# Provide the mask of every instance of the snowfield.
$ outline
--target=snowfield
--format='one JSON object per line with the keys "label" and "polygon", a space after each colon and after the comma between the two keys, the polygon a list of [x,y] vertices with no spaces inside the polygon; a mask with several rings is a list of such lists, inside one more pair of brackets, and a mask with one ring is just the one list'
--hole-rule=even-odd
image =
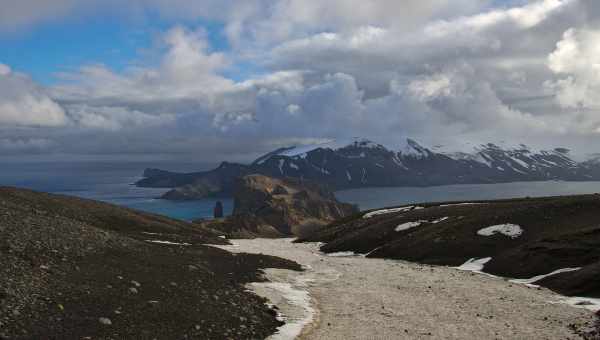
{"label": "snowfield", "polygon": [[500,225],[496,225],[481,229],[477,233],[478,235],[487,237],[492,236],[496,234],[501,234],[511,238],[517,238],[522,235],[523,229],[519,225],[511,224],[502,224]]}

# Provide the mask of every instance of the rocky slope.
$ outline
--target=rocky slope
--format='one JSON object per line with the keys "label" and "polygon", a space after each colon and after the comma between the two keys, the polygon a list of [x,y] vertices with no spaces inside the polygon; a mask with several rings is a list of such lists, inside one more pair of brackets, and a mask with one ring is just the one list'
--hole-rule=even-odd
{"label": "rocky slope", "polygon": [[600,297],[600,199],[600,195],[523,199],[455,204],[425,204],[363,213],[338,221],[302,240],[326,242],[321,249],[326,252],[350,251],[364,254],[368,257],[400,259],[429,264],[458,266],[472,259],[480,259],[474,265],[480,264],[485,272],[504,277],[526,279],[564,269],[569,271],[546,277],[535,283],[567,295]]}
{"label": "rocky slope", "polygon": [[368,140],[358,139],[351,142],[334,142],[310,146],[283,148],[267,154],[248,165],[224,163],[216,169],[205,172],[186,174],[171,173],[157,170],[146,170],[144,179],[138,182],[138,186],[177,188],[163,196],[168,199],[195,199],[212,195],[231,195],[235,178],[254,173],[280,178],[289,177],[306,179],[327,185],[335,190],[350,188],[381,186],[430,186],[434,185],[492,183],[520,181],[566,180],[573,181],[600,180],[600,162],[590,161],[579,163],[573,160],[568,149],[560,148],[545,150],[534,150],[524,145],[504,147],[493,144],[485,144],[474,147],[468,152],[444,152],[441,147],[427,148],[408,138],[405,146],[398,150],[392,150]]}
{"label": "rocky slope", "polygon": [[245,339],[263,338],[275,332],[280,323],[264,304],[264,300],[245,291],[244,283],[260,280],[258,268],[269,267],[300,269],[296,263],[271,257],[251,255],[234,255],[202,244],[227,244],[215,232],[203,227],[93,201],[9,188],[0,188],[0,306],[0,339],[183,339],[187,338],[210,339],[236,338]]}
{"label": "rocky slope", "polygon": [[222,231],[230,237],[252,237],[256,236],[277,237],[293,235],[303,235],[318,229],[330,222],[357,213],[357,208],[349,204],[338,202],[331,191],[317,184],[301,180],[289,178],[279,179],[258,175],[249,175],[238,179],[234,187],[234,211],[231,217],[200,223],[205,227]]}

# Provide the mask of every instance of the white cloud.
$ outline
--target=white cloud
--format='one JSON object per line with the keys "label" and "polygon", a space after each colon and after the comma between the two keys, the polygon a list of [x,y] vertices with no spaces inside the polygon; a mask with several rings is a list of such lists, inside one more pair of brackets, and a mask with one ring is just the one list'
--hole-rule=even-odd
{"label": "white cloud", "polygon": [[[578,0],[513,1],[489,10],[490,0],[372,1],[337,0],[235,1],[202,0],[197,2],[152,0],[143,2],[131,0],[123,10],[156,8],[165,17],[191,21],[203,16],[222,23],[232,49],[225,51],[212,50],[206,31],[178,25],[161,35],[157,50],[150,51],[160,56],[155,64],[137,62],[121,73],[100,64],[91,64],[62,75],[63,79],[49,90],[33,85],[39,107],[45,101],[44,114],[34,114],[40,119],[55,116],[68,132],[54,136],[59,149],[118,152],[120,145],[127,144],[128,152],[194,153],[203,150],[224,160],[227,153],[257,152],[292,141],[304,141],[363,135],[391,144],[408,135],[426,142],[443,138],[484,142],[508,139],[521,141],[560,140],[566,143],[584,138],[600,128],[600,119],[596,119],[600,78],[596,69],[600,39],[593,27],[600,15],[589,2]],[[236,81],[224,75],[250,64],[261,74]],[[17,132],[7,137],[39,138],[46,130]],[[9,68],[0,66],[0,79],[14,77]],[[89,143],[68,143],[83,136],[91,136]],[[105,9],[116,4],[110,1],[105,5],[95,5]],[[105,141],[103,146],[94,144],[94,138]],[[10,114],[13,125],[18,115]]]}
{"label": "white cloud", "polygon": [[561,106],[568,108],[598,108],[600,104],[600,30],[572,29],[566,31],[561,41],[557,43],[556,50],[548,56],[548,65],[551,70],[558,75],[559,79],[547,83],[556,93],[557,99]]}
{"label": "white cloud", "polygon": [[42,126],[53,127],[66,125],[68,120],[62,107],[49,97],[44,89],[38,86],[30,79],[24,75],[12,72],[8,66],[0,64],[0,125],[7,126]]}

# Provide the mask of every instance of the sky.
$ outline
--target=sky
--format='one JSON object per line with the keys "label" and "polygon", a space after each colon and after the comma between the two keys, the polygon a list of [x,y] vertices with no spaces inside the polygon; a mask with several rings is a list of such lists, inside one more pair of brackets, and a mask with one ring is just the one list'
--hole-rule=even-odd
{"label": "sky", "polygon": [[368,138],[393,148],[401,145],[408,136],[428,146],[439,145],[458,151],[479,143],[527,144],[541,148],[568,147],[582,155],[600,152],[600,2],[592,0],[245,0],[51,0],[0,1],[0,159],[167,159],[212,162],[225,160],[249,161],[261,154],[280,147],[356,137]]}

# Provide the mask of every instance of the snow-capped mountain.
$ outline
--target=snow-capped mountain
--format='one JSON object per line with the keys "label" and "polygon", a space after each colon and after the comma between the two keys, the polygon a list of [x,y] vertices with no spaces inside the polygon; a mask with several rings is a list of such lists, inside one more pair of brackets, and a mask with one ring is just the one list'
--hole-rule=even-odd
{"label": "snow-capped mountain", "polygon": [[177,174],[151,170],[146,171],[147,178],[137,183],[141,186],[168,187],[182,187],[167,194],[169,198],[184,199],[218,193],[228,194],[234,179],[245,174],[257,173],[273,177],[292,177],[315,181],[336,189],[376,186],[426,186],[452,184],[509,182],[516,181],[565,180],[579,181],[600,179],[600,162],[579,163],[570,158],[568,149],[535,150],[524,145],[508,147],[490,143],[474,146],[467,152],[446,152],[440,147],[428,148],[409,138],[397,151],[365,139],[355,139],[350,141],[335,141],[313,145],[282,148],[260,157],[249,165],[223,163],[219,168],[206,172],[190,174]]}

